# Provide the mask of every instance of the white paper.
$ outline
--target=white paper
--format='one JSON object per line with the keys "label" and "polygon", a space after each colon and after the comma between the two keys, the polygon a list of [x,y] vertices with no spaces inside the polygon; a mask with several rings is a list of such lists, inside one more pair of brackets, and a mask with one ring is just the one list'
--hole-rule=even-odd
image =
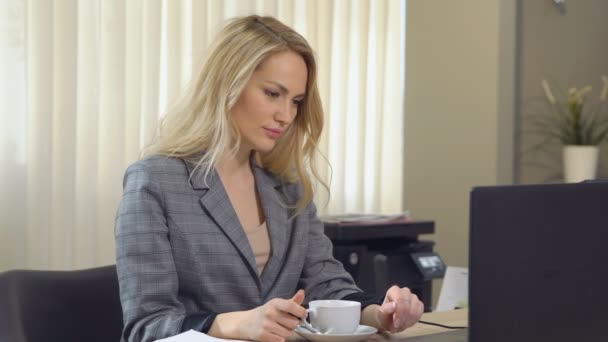
{"label": "white paper", "polygon": [[445,311],[468,306],[468,268],[458,267],[452,267],[448,266],[445,273],[436,310],[434,311]]}
{"label": "white paper", "polygon": [[190,330],[171,337],[157,340],[154,342],[215,342],[236,341],[240,340],[231,340],[216,338],[200,332],[194,330]]}

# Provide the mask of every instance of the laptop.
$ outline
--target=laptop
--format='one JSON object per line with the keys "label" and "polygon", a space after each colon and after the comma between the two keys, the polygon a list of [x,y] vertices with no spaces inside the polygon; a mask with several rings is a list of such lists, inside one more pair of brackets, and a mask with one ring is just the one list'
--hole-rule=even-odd
{"label": "laptop", "polygon": [[469,342],[533,341],[537,342],[608,341],[608,182],[588,182],[584,183],[477,187],[472,190],[470,200],[469,291]]}
{"label": "laptop", "polygon": [[608,182],[588,182],[575,184],[522,185],[477,187],[472,190],[470,200],[469,293],[469,329],[459,330],[407,339],[411,342],[501,342],[537,342],[608,341]]}

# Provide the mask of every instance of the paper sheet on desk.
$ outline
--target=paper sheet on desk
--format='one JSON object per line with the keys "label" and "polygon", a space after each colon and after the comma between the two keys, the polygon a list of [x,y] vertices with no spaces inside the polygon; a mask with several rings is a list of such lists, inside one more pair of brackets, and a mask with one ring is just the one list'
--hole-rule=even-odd
{"label": "paper sheet on desk", "polygon": [[452,310],[458,307],[468,307],[468,268],[456,267],[447,267],[445,274],[436,310],[434,311],[441,311]]}
{"label": "paper sheet on desk", "polygon": [[200,332],[194,330],[190,330],[171,337],[157,340],[154,342],[215,342],[236,341],[240,340],[231,340],[216,338]]}

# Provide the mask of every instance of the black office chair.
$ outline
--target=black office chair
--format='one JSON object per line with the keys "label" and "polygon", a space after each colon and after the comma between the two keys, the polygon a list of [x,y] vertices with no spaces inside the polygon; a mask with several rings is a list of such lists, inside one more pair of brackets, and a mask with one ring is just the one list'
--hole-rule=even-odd
{"label": "black office chair", "polygon": [[72,271],[39,271],[17,270],[0,273],[0,341],[25,342],[59,341],[63,342],[78,341],[98,342],[120,341],[123,322],[116,271],[116,267],[112,265],[98,268]]}

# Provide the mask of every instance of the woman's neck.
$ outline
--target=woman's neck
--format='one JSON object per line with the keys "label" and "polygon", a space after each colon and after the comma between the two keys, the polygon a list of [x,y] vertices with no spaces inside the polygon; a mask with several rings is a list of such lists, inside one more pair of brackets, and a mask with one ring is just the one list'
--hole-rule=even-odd
{"label": "woman's neck", "polygon": [[237,177],[245,175],[251,174],[251,170],[250,159],[251,153],[255,153],[251,150],[247,150],[243,151],[239,151],[236,155],[232,156],[226,157],[220,160],[216,166],[217,170],[221,175],[231,177]]}

